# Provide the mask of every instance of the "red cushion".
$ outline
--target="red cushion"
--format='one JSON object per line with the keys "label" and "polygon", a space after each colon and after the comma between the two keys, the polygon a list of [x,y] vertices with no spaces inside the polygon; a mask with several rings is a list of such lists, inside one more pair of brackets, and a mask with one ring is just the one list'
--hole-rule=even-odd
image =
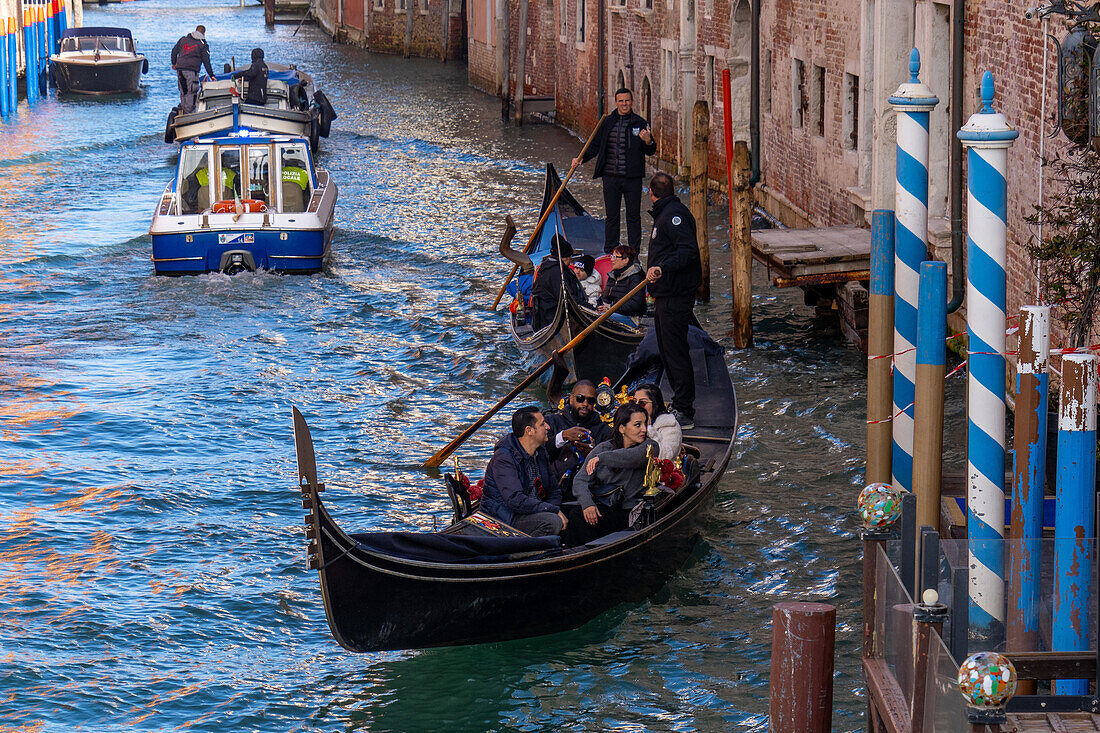
{"label": "red cushion", "polygon": [[613,269],[610,255],[603,255],[595,260],[595,270],[601,274],[601,293],[606,287],[608,275],[611,271]]}

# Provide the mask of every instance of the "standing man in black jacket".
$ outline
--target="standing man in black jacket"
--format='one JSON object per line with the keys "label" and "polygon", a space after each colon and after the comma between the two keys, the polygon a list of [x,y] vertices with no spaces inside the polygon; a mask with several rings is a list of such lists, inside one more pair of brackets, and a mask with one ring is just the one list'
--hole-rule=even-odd
{"label": "standing man in black jacket", "polygon": [[248,104],[262,106],[266,105],[267,95],[266,91],[268,76],[268,67],[264,61],[264,51],[260,48],[254,48],[251,53],[251,65],[244,69],[234,72],[231,77],[232,79],[243,78],[248,84],[244,101]]}
{"label": "standing man in black jacket", "polygon": [[186,114],[194,111],[199,87],[198,74],[204,65],[211,79],[216,79],[211,66],[208,46],[205,40],[205,26],[198,25],[196,30],[180,38],[171,51],[171,66],[177,73],[180,95],[179,114]]}
{"label": "standing man in black jacket", "polygon": [[647,266],[648,291],[654,300],[655,333],[663,366],[674,393],[671,411],[683,429],[694,428],[695,381],[687,337],[689,325],[698,325],[693,312],[696,293],[702,282],[702,271],[696,236],[696,223],[690,211],[675,195],[674,181],[667,173],[659,172],[651,178],[649,190],[653,205],[650,213],[655,222],[649,246]]}
{"label": "standing man in black jacket", "polygon": [[616,111],[603,120],[595,139],[583,156],[573,159],[574,168],[596,156],[594,178],[602,178],[605,207],[605,231],[604,252],[610,254],[619,243],[621,202],[625,199],[628,244],[636,251],[640,251],[641,245],[640,209],[643,180],[646,170],[645,156],[654,154],[657,148],[647,121],[632,111],[633,96],[629,89],[621,88],[615,92]]}

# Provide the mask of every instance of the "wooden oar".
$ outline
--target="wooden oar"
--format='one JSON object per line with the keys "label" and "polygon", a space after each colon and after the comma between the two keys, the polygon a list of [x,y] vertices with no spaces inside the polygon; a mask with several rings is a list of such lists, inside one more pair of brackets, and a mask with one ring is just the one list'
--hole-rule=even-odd
{"label": "wooden oar", "polygon": [[[529,254],[541,229],[578,166],[571,165],[565,178],[549,203],[535,227],[530,238],[523,251],[524,253]],[[519,265],[513,265],[509,274],[500,288],[491,308],[492,311],[498,306],[506,291],[507,286],[518,270]],[[607,115],[605,114],[600,118],[581,151],[577,157],[583,157]]]}
{"label": "wooden oar", "polygon": [[562,347],[558,349],[509,393],[480,418],[423,464],[421,468],[437,468],[455,450],[496,413],[522,392],[543,373],[555,363],[555,359],[560,357],[580,344],[601,324],[629,300],[645,288],[648,281],[644,280],[611,306],[588,326]]}

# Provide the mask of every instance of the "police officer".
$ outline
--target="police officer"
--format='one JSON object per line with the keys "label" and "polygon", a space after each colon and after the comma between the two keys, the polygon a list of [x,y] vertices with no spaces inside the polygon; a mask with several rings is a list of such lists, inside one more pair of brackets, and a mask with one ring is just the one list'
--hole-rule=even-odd
{"label": "police officer", "polygon": [[211,66],[208,46],[205,40],[205,26],[198,25],[196,30],[180,38],[171,51],[171,66],[176,71],[180,94],[180,103],[178,109],[180,115],[194,112],[199,86],[198,74],[204,65],[211,80],[216,79]]}
{"label": "police officer", "polygon": [[[300,212],[305,210],[306,200],[310,182],[309,176],[304,163],[293,150],[284,157],[281,173],[281,179],[284,184],[295,184],[291,186],[283,185],[283,210],[287,212]],[[298,194],[291,200],[291,193]]]}
{"label": "police officer", "polygon": [[693,312],[696,293],[702,282],[702,271],[696,236],[696,223],[690,211],[675,195],[674,181],[667,173],[659,172],[651,178],[649,189],[653,205],[650,211],[654,224],[648,251],[647,270],[648,290],[654,301],[655,330],[660,356],[674,395],[670,412],[675,416],[682,429],[694,428],[694,412],[695,384],[687,337],[689,325],[698,325]]}

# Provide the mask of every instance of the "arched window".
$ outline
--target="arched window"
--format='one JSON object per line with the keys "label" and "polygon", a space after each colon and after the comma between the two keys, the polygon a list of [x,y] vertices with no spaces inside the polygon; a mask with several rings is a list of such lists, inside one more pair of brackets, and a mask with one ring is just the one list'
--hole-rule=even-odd
{"label": "arched window", "polygon": [[641,88],[639,109],[641,113],[647,121],[652,122],[651,109],[651,88],[648,76],[644,76]]}

